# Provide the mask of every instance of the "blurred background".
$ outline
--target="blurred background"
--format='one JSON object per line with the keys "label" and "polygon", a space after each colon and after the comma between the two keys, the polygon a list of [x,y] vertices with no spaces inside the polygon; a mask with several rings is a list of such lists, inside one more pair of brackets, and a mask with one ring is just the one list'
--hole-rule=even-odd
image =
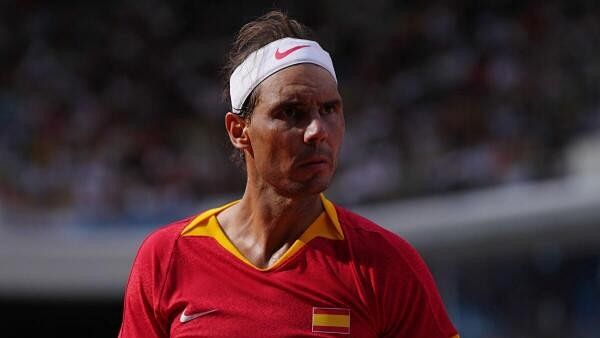
{"label": "blurred background", "polygon": [[600,324],[600,6],[597,1],[432,1],[425,4],[402,1],[169,1],[163,0],[82,2],[0,1],[0,307],[20,336],[79,337],[115,337],[120,323],[123,292],[132,259],[143,237],[152,229],[242,195],[244,175],[229,159],[230,148],[222,125],[227,106],[223,101],[220,67],[236,32],[243,24],[273,8],[279,8],[313,28],[319,41],[333,56],[345,107],[347,132],[338,175],[327,194],[334,202],[359,212],[407,238],[421,252],[431,268],[452,318],[463,337],[596,337]]}

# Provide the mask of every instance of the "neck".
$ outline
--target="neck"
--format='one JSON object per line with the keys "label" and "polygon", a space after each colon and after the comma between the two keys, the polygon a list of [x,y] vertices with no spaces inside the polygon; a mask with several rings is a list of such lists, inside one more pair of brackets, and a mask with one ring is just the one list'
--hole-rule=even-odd
{"label": "neck", "polygon": [[259,268],[267,268],[277,261],[316,218],[324,210],[318,194],[295,197],[287,197],[277,193],[273,187],[266,185],[261,186],[252,184],[248,181],[244,195],[240,202],[218,214],[218,220],[225,232],[232,242],[249,261]]}

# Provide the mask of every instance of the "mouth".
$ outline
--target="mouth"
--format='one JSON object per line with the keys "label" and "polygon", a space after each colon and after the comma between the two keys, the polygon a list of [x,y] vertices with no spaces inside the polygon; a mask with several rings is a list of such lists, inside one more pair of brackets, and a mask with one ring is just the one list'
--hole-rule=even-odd
{"label": "mouth", "polygon": [[316,156],[308,159],[302,162],[301,162],[299,166],[305,168],[309,168],[316,167],[314,168],[321,167],[327,167],[331,164],[331,160],[327,157],[323,156]]}

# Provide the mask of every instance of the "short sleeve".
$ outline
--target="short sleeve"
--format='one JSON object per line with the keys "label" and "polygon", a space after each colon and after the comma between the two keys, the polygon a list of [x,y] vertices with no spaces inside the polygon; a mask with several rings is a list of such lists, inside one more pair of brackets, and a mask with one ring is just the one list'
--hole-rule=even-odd
{"label": "short sleeve", "polygon": [[457,331],[451,323],[431,273],[423,260],[412,246],[396,235],[390,234],[394,237],[386,241],[390,246],[385,255],[384,253],[378,263],[379,274],[374,281],[379,294],[378,307],[378,315],[382,317],[378,320],[382,325],[382,333],[384,337],[439,338],[446,338],[457,337]]}
{"label": "short sleeve", "polygon": [[160,296],[170,261],[174,239],[165,231],[158,230],[146,238],[142,244],[134,261],[125,292],[123,315],[119,338],[136,338],[140,337],[151,338],[168,337],[168,329],[160,311]]}

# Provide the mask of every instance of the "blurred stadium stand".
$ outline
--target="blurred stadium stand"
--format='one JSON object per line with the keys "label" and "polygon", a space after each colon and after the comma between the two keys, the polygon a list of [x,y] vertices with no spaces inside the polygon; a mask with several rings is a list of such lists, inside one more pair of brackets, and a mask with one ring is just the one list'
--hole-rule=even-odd
{"label": "blurred stadium stand", "polygon": [[[345,105],[348,129],[338,175],[328,194],[334,201],[355,209],[406,237],[423,253],[437,279],[447,305],[463,337],[595,337],[600,325],[600,22],[600,7],[596,1],[434,1],[426,4],[373,0],[364,3],[325,1],[282,2],[279,6],[309,25],[334,57]],[[219,68],[233,35],[243,23],[265,12],[274,2],[215,1],[135,1],[72,2],[0,1],[0,309],[11,309],[7,322],[19,323],[31,334],[96,337],[115,336],[119,321],[122,292],[133,255],[144,235],[155,227],[234,197],[243,187],[243,175],[228,160],[222,117],[227,108],[220,99]],[[22,319],[30,311],[46,313],[32,322]]]}

